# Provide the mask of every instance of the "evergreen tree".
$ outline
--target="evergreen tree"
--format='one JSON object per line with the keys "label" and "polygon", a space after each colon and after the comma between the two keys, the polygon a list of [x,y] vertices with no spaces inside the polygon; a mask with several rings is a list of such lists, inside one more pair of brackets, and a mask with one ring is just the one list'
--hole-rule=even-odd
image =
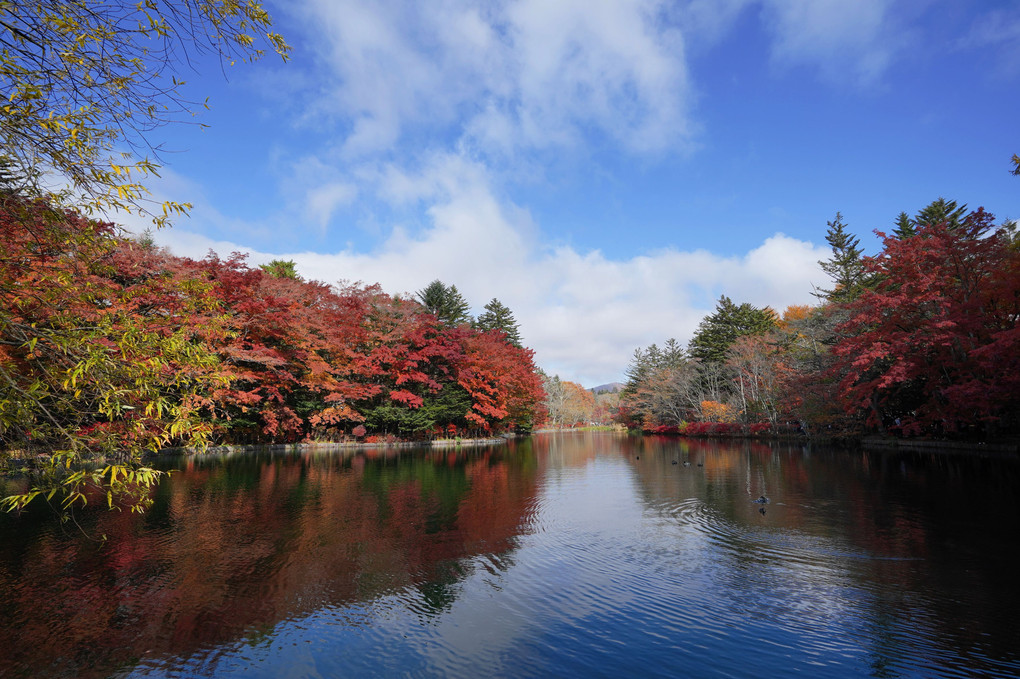
{"label": "evergreen tree", "polygon": [[636,349],[625,373],[626,381],[622,392],[633,394],[647,382],[651,375],[663,369],[677,369],[688,363],[688,356],[683,346],[675,338],[670,338],[661,350],[655,343],[644,349]]}
{"label": "evergreen tree", "polygon": [[768,307],[760,309],[747,303],[736,305],[724,294],[717,303],[716,311],[702,320],[688,346],[689,355],[704,362],[721,363],[725,361],[727,350],[741,336],[764,334],[775,328],[777,317],[774,311]]}
{"label": "evergreen tree", "polygon": [[633,395],[646,379],[652,368],[652,361],[649,353],[653,350],[658,351],[657,347],[653,344],[647,349],[636,348],[625,373],[626,382],[622,392],[629,395]]}
{"label": "evergreen tree", "polygon": [[830,302],[841,303],[851,301],[859,296],[865,284],[865,276],[862,258],[862,251],[859,247],[859,239],[847,231],[841,215],[838,211],[835,220],[826,223],[829,227],[825,238],[832,248],[832,255],[829,260],[819,261],[822,270],[830,276],[834,284],[832,290],[821,289],[814,295]]}
{"label": "evergreen tree", "polygon": [[301,280],[300,276],[297,274],[295,261],[289,260],[282,260],[276,259],[267,264],[259,266],[266,274],[276,278],[288,278],[294,280]]}
{"label": "evergreen tree", "polygon": [[687,361],[687,355],[683,346],[674,338],[670,338],[666,343],[661,354],[661,364],[657,367],[673,368],[677,368]]}
{"label": "evergreen tree", "polygon": [[415,294],[427,312],[433,315],[444,325],[453,326],[471,322],[471,318],[468,313],[469,305],[454,285],[447,286],[437,279]]}
{"label": "evergreen tree", "polygon": [[484,307],[485,311],[477,319],[474,324],[477,329],[484,331],[499,330],[505,333],[509,342],[516,347],[522,347],[518,324],[515,319],[512,312],[497,299],[494,298]]}
{"label": "evergreen tree", "polygon": [[148,251],[152,251],[157,247],[151,230],[152,229],[146,228],[143,232],[135,237],[135,240],[141,248]]}
{"label": "evergreen tree", "polygon": [[1020,250],[1020,220],[1012,220],[1004,223],[999,232],[1000,234],[1014,251]]}
{"label": "evergreen tree", "polygon": [[916,224],[913,219],[909,217],[906,212],[901,212],[898,216],[895,222],[895,228],[892,233],[898,239],[903,240],[911,237],[916,234]]}
{"label": "evergreen tree", "polygon": [[958,207],[957,202],[940,197],[918,212],[915,218],[916,226],[931,226],[945,223],[951,229],[958,229],[966,215],[966,204]]}

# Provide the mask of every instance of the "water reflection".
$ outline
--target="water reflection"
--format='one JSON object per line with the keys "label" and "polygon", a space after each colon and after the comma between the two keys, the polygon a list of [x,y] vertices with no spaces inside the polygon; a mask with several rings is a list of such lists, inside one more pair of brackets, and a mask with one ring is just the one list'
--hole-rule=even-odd
{"label": "water reflection", "polygon": [[[157,490],[154,507],[143,517],[92,511],[81,517],[81,530],[30,517],[5,521],[0,573],[3,621],[0,625],[0,644],[13,651],[0,660],[0,674],[56,674],[105,676],[112,667],[132,664],[140,655],[183,654],[243,636],[258,637],[279,622],[326,605],[335,606],[398,594],[413,598],[416,613],[424,618],[442,613],[452,600],[451,584],[463,576],[461,560],[476,553],[489,553],[491,568],[508,568],[519,525],[526,524],[535,487],[535,463],[524,447],[509,460],[499,448],[458,453],[380,452],[344,456],[330,452],[189,459]],[[105,545],[85,536],[109,536]]]}
{"label": "water reflection", "polygon": [[[143,517],[94,511],[81,516],[82,531],[63,529],[44,514],[0,520],[0,642],[8,652],[0,661],[1,676],[233,676],[547,675],[746,676],[752,663],[757,673],[839,676],[1014,676],[1020,673],[1020,589],[1014,586],[1020,501],[1015,492],[1020,476],[1018,461],[616,436],[590,433],[547,434],[503,447],[456,451],[327,451],[190,459],[157,491],[155,507]],[[87,538],[107,534],[106,545]]]}

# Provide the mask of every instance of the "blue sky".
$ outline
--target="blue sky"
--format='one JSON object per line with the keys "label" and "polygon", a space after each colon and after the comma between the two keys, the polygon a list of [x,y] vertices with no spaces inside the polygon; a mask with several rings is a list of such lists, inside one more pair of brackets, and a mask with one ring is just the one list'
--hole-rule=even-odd
{"label": "blue sky", "polygon": [[720,294],[778,309],[812,301],[811,286],[828,284],[816,261],[827,256],[825,225],[839,211],[870,253],[878,246],[872,230],[888,228],[901,209],[912,214],[939,196],[986,208],[1002,219],[1020,218],[1020,179],[1009,175],[1010,158],[1020,147],[1020,3],[995,1],[871,0],[613,0],[519,0],[489,3],[372,0],[296,0],[266,4],[294,51],[289,64],[274,58],[224,69],[199,57],[196,72],[184,72],[189,96],[211,104],[194,125],[163,127],[151,138],[168,148],[156,195],[195,203],[193,214],[155,237],[180,255],[247,251],[253,264],[286,257],[309,279],[378,282],[390,293],[414,292],[436,278],[457,286],[477,311],[494,296],[513,310],[540,367],[589,386],[620,379],[635,348],[675,337],[685,342]]}

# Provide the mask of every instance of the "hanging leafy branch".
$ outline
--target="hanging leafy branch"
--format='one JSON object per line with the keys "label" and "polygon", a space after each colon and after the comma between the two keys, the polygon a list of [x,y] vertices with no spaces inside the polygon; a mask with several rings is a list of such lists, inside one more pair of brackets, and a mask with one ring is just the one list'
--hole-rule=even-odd
{"label": "hanging leafy branch", "polygon": [[[56,209],[44,201],[0,192],[0,456],[18,457],[31,465],[36,477],[28,491],[0,501],[5,508],[22,508],[41,494],[52,499],[58,492],[65,508],[86,502],[93,494],[105,495],[107,504],[126,503],[134,510],[145,507],[147,489],[160,474],[140,464],[143,454],[175,443],[202,444],[213,431],[202,415],[205,394],[222,381],[216,357],[201,341],[215,331],[216,304],[203,286],[176,277],[153,274],[154,267],[135,267],[122,256],[123,241],[114,234],[114,227]],[[87,466],[104,458],[110,462],[102,467]],[[191,324],[196,317],[204,317],[204,323]],[[151,302],[165,300],[157,309]]]}
{"label": "hanging leafy branch", "polygon": [[150,207],[144,178],[158,175],[159,163],[147,154],[158,155],[160,145],[152,142],[148,133],[165,124],[191,117],[197,105],[184,99],[176,70],[189,63],[189,53],[211,52],[227,62],[259,60],[268,48],[286,58],[290,49],[281,36],[270,31],[271,18],[258,0],[145,0],[125,3],[94,0],[4,0],[0,2],[0,134],[3,174],[9,185],[16,180],[22,189],[42,183],[68,182],[88,213],[105,214],[113,210],[149,214],[157,226],[165,225],[172,215],[184,213],[190,205],[170,201]]}

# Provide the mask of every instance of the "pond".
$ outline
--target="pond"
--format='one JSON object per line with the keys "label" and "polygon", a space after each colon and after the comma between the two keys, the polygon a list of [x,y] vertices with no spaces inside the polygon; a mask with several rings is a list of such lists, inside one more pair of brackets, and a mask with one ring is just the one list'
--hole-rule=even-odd
{"label": "pond", "polygon": [[166,463],[178,470],[156,490],[154,506],[144,515],[93,510],[78,513],[77,524],[59,524],[44,507],[0,522],[0,676],[250,677],[419,676],[966,677],[1020,676],[1020,460],[968,454],[880,452],[741,442],[708,442],[581,432],[541,435],[499,446],[442,450],[307,450],[193,457]]}

